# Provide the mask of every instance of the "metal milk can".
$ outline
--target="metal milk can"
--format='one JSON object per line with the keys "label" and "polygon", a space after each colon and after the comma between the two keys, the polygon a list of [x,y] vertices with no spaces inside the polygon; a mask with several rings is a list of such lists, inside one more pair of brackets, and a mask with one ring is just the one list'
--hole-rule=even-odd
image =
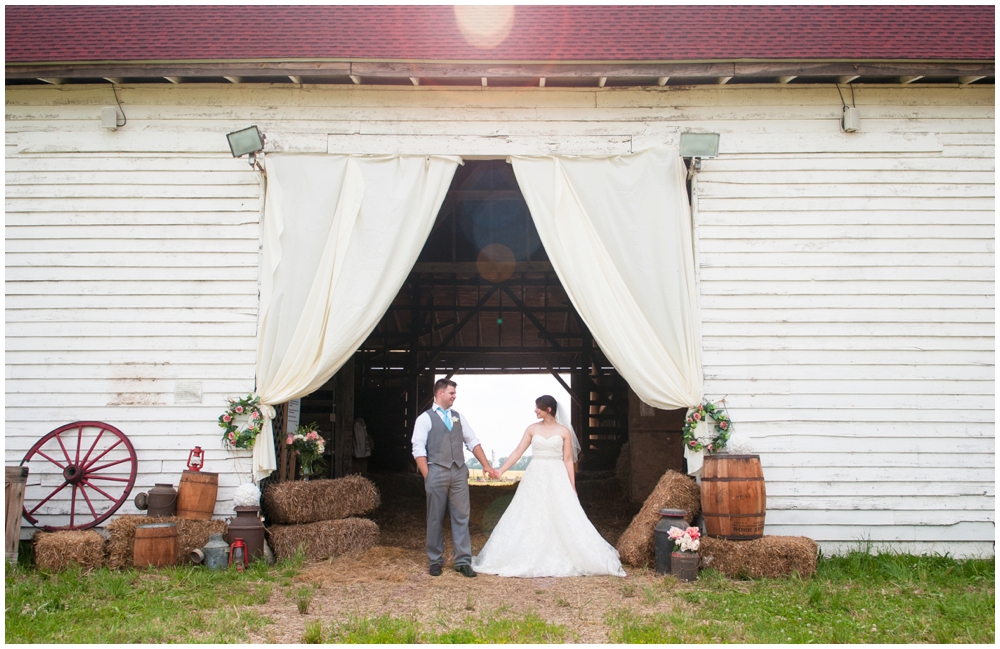
{"label": "metal milk can", "polygon": [[676,509],[661,509],[659,513],[661,517],[654,529],[655,555],[655,568],[657,574],[671,574],[671,556],[674,550],[675,543],[669,536],[669,531],[673,526],[685,530],[689,526],[685,518],[687,511]]}

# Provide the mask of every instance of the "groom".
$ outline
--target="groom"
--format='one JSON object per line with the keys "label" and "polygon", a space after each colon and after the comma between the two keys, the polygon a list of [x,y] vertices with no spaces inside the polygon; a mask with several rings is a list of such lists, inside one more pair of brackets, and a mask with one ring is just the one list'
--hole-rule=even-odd
{"label": "groom", "polygon": [[417,417],[412,437],[412,453],[425,482],[427,510],[427,548],[430,576],[439,576],[442,572],[444,546],[442,525],[446,508],[450,511],[455,560],[455,570],[467,578],[477,576],[471,565],[471,542],[469,530],[470,504],[468,481],[469,472],[464,459],[463,444],[472,451],[490,477],[497,478],[498,474],[492,469],[474,432],[464,417],[451,408],[456,398],[456,383],[448,379],[439,379],[434,386],[434,402],[431,408]]}

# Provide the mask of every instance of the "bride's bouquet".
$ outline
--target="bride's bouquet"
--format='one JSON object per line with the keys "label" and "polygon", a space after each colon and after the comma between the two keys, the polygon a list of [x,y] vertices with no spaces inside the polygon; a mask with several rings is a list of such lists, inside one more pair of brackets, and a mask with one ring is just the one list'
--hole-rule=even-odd
{"label": "bride's bouquet", "polygon": [[700,545],[700,530],[696,527],[688,527],[685,531],[677,527],[671,527],[669,531],[669,537],[675,542],[675,551],[688,552],[698,552]]}

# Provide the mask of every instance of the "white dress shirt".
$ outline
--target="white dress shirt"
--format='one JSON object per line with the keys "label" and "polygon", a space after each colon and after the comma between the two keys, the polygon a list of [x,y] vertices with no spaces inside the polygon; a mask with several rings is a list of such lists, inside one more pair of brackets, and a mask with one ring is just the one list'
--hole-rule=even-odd
{"label": "white dress shirt", "polygon": [[[412,453],[414,457],[427,457],[426,446],[428,434],[432,426],[432,422],[430,418],[430,412],[425,411],[418,416],[415,422],[412,438]],[[479,443],[472,428],[464,417],[459,413],[465,445],[471,453]],[[434,413],[444,422],[446,414],[438,410],[439,406],[435,403],[432,407]],[[452,412],[449,408],[445,412],[449,417]]]}

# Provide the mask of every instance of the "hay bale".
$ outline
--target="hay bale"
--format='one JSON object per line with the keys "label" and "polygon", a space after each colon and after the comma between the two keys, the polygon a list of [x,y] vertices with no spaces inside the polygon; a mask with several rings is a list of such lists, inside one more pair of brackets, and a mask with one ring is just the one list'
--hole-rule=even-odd
{"label": "hay bale", "polygon": [[622,561],[635,567],[642,567],[652,564],[655,558],[654,539],[654,528],[660,518],[659,510],[663,508],[681,509],[687,512],[686,519],[690,525],[700,511],[700,489],[694,480],[680,473],[670,470],[663,475],[637,515],[619,539],[617,546]]}
{"label": "hay bale", "polygon": [[758,539],[743,541],[706,537],[701,538],[700,549],[703,568],[713,568],[730,578],[772,578],[789,576],[796,572],[804,578],[816,572],[818,549],[816,541],[806,537],[776,536],[765,536]]}
{"label": "hay bale", "polygon": [[264,493],[264,506],[270,523],[285,524],[300,524],[341,519],[365,514],[377,508],[380,503],[379,491],[371,481],[359,475],[351,475],[343,478],[285,482],[268,485]]}
{"label": "hay bale", "polygon": [[276,525],[269,528],[270,544],[277,558],[284,559],[293,557],[301,544],[308,560],[318,560],[340,555],[360,553],[378,545],[379,529],[375,523],[367,519],[357,518],[345,518],[297,525]]}
{"label": "hay bale", "polygon": [[220,533],[225,534],[228,530],[228,524],[223,520],[192,520],[175,517],[157,517],[153,518],[143,515],[123,515],[111,522],[106,528],[110,536],[108,543],[108,558],[107,565],[112,568],[121,568],[132,567],[136,526],[155,523],[176,523],[178,535],[178,556],[180,564],[190,562],[189,554],[195,549],[203,547],[207,544],[211,533]]}
{"label": "hay bale", "polygon": [[91,570],[102,567],[105,561],[105,538],[99,533],[92,530],[83,531],[60,531],[51,533],[37,532],[33,539],[35,564],[39,569],[54,572],[63,570],[73,565],[79,566],[86,570]]}

